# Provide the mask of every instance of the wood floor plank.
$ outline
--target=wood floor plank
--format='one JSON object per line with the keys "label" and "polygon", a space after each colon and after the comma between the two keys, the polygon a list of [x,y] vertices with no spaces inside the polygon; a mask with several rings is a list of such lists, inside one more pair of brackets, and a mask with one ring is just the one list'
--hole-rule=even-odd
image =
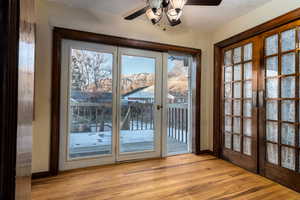
{"label": "wood floor plank", "polygon": [[64,172],[55,177],[34,180],[32,186],[32,199],[35,200],[149,200],[225,200],[265,200],[269,199],[276,200],[300,200],[300,194],[260,176],[251,173],[223,160],[216,159],[215,157],[208,155],[197,156],[192,154],[184,154],[186,155],[174,156],[163,159],[158,159],[122,164],[88,168]]}

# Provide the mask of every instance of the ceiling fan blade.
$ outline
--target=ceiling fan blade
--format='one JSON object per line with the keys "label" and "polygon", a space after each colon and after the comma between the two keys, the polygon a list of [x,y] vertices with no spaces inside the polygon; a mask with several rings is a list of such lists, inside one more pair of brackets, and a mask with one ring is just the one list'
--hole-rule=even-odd
{"label": "ceiling fan blade", "polygon": [[188,0],[186,4],[187,5],[194,5],[209,6],[216,6],[221,5],[219,4],[223,1],[221,0]]}
{"label": "ceiling fan blade", "polygon": [[147,6],[143,8],[123,18],[126,20],[132,20],[144,14],[145,14],[149,7]]}

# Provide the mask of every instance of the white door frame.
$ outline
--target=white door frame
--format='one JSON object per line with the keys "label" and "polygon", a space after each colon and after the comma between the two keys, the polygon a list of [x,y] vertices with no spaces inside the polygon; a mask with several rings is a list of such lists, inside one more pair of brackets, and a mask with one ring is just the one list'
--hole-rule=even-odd
{"label": "white door frame", "polygon": [[163,53],[163,70],[162,75],[162,103],[163,107],[162,112],[162,129],[161,127],[162,133],[162,157],[166,157],[169,156],[168,153],[167,149],[168,137],[168,108],[167,110],[168,102],[168,78],[163,78],[168,76],[168,60],[169,54],[167,53]]}
{"label": "white door frame", "polygon": [[[70,40],[63,40],[62,43],[61,70],[60,124],[60,139],[59,170],[61,171],[78,168],[108,164],[125,161],[145,159],[147,158],[164,157],[169,156],[167,149],[168,121],[167,117],[168,79],[162,77],[167,77],[168,73],[168,63],[169,53],[164,53],[153,51],[128,48],[123,48],[95,43],[85,42]],[[69,158],[68,137],[69,136],[71,113],[69,112],[70,86],[70,77],[71,73],[70,66],[71,57],[70,54],[72,48],[77,49],[88,50],[105,53],[109,53],[113,55],[113,68],[112,77],[113,81],[112,118],[112,149],[111,154],[105,155],[100,155],[88,157],[77,158],[73,159]],[[121,93],[119,85],[121,81],[121,72],[122,66],[121,57],[122,55],[146,57],[155,59],[155,82],[154,127],[155,136],[154,141],[154,149],[149,151],[133,152],[120,153],[120,116],[121,115],[120,108],[121,108],[120,101]],[[192,133],[192,122],[193,118],[190,106],[189,121],[189,133]],[[193,85],[193,74],[194,66],[192,57],[190,57],[190,70]],[[189,150],[191,153],[191,134],[189,134]],[[193,105],[195,98],[193,94],[190,101]],[[162,105],[163,109],[158,110],[156,109],[157,105]],[[194,94],[194,91],[190,91]]]}
{"label": "white door frame", "polygon": [[[68,137],[69,135],[71,114],[69,111],[70,103],[69,105],[70,93],[70,73],[71,75],[70,64],[71,58],[70,54],[72,49],[78,49],[94,51],[104,53],[109,53],[113,55],[113,70],[112,74],[113,82],[113,91],[116,86],[116,71],[118,63],[117,62],[117,47],[112,46],[93,43],[77,41],[69,40],[63,40],[62,43],[61,70],[61,80],[60,103],[60,138],[59,161],[59,170],[61,171],[85,167],[108,164],[114,163],[116,159],[116,153],[114,148],[116,139],[116,118],[113,116],[116,116],[116,109],[114,105],[117,99],[113,94],[112,104],[113,102],[112,111],[112,125],[113,123],[112,132],[112,149],[111,154],[71,159],[69,156],[69,150],[68,146],[69,142]],[[114,90],[113,93],[117,93]]]}
{"label": "white door frame", "polygon": [[[123,161],[143,159],[150,158],[161,157],[161,149],[162,144],[161,140],[162,132],[161,124],[162,116],[162,109],[156,110],[157,105],[162,105],[162,80],[163,58],[162,53],[153,51],[128,48],[119,48],[118,55],[119,60],[118,71],[118,82],[120,85],[121,74],[122,64],[121,60],[123,55],[132,56],[137,56],[151,58],[155,59],[155,89],[154,120],[154,148],[153,150],[137,152],[131,152],[121,153],[120,148],[120,125],[118,122],[117,129],[117,138],[116,147],[117,157],[117,161]],[[121,109],[120,100],[120,93],[121,95],[120,87],[118,87],[117,98],[118,99],[117,104],[117,121],[120,122]]]}

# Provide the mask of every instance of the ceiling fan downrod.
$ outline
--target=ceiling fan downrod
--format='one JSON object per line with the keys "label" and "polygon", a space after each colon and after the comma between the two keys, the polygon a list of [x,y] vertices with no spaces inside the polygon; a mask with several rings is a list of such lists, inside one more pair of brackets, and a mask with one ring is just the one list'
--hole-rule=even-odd
{"label": "ceiling fan downrod", "polygon": [[164,8],[168,7],[169,3],[170,3],[169,0],[163,0],[162,5],[163,9]]}

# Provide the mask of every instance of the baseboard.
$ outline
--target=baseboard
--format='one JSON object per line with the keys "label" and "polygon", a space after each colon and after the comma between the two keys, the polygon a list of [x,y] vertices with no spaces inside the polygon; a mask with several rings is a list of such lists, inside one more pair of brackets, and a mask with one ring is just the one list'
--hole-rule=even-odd
{"label": "baseboard", "polygon": [[50,171],[44,171],[46,172],[42,172],[32,173],[32,179],[37,179],[44,178],[52,176],[51,175]]}
{"label": "baseboard", "polygon": [[213,151],[209,150],[202,150],[199,152],[195,154],[198,155],[204,155],[202,154],[210,155],[214,155]]}

